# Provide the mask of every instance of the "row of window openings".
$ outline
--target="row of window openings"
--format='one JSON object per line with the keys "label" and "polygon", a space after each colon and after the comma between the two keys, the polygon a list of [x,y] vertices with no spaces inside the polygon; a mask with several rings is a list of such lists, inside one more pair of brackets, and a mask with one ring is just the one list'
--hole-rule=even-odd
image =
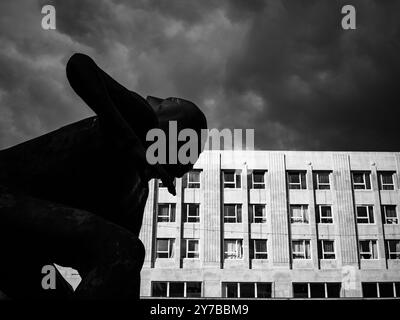
{"label": "row of window openings", "polygon": [[[368,171],[351,171],[353,188],[357,190],[371,190],[371,173]],[[288,171],[287,175],[288,189],[307,189],[306,175],[306,171]],[[223,170],[223,188],[241,188],[241,170]],[[331,189],[330,177],[332,173],[331,171],[313,171],[313,177],[314,189],[327,190]],[[395,190],[394,177],[395,172],[387,171],[378,172],[378,181],[380,190]],[[250,189],[266,189],[266,181],[265,177],[266,171],[260,171],[254,170],[249,176]],[[183,179],[184,183],[184,188],[200,188],[200,180],[201,170],[193,170],[186,174]],[[165,187],[160,179],[159,183],[159,187]]]}
{"label": "row of window openings", "polygon": [[[243,259],[243,239],[224,239],[224,259]],[[292,240],[292,259],[311,259],[311,244],[309,239]],[[360,240],[359,245],[360,259],[364,260],[379,259],[377,240],[370,240]],[[156,252],[156,258],[174,258],[174,249],[175,239],[171,238],[157,239]],[[250,243],[250,259],[268,259],[268,251],[267,240],[263,239],[252,239]],[[329,260],[336,259],[335,246],[334,240],[318,240],[318,258],[324,260]],[[183,239],[182,244],[182,258],[199,259],[199,239]],[[385,240],[386,245],[385,247],[387,259],[400,259],[400,240]]]}
{"label": "row of window openings", "polygon": [[[227,298],[272,298],[272,283],[260,282],[222,282],[222,297]],[[202,282],[176,282],[156,281],[152,283],[151,295],[154,297],[189,297],[197,298],[202,297]],[[293,298],[339,298],[341,295],[341,282],[302,282],[300,283],[292,283],[293,293]],[[400,297],[400,282],[362,282],[362,296],[368,298],[387,298]]]}
{"label": "row of window openings", "polygon": [[[242,223],[242,204],[224,204],[224,223]],[[373,205],[356,205],[356,219],[358,224],[371,224],[375,223]],[[290,205],[290,219],[291,223],[309,223],[309,218],[308,205]],[[175,222],[176,204],[170,203],[158,204],[157,222]],[[200,222],[200,215],[199,204],[184,204],[183,209],[183,222],[196,223]],[[253,223],[266,223],[266,206],[262,204],[250,204],[249,209],[250,221]],[[330,205],[316,205],[316,219],[317,223],[328,224],[332,224],[333,220],[332,209]],[[399,221],[395,205],[383,205],[381,210],[382,214],[382,220],[384,224],[398,224]]]}

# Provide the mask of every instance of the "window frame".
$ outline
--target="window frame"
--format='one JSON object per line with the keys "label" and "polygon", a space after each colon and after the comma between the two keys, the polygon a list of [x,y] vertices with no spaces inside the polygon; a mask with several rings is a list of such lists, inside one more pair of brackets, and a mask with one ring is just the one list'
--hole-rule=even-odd
{"label": "window frame", "polygon": [[[243,222],[242,217],[242,204],[232,203],[227,203],[223,205],[223,219],[224,223],[241,223]],[[234,206],[235,214],[234,216],[228,216],[225,214],[229,211],[226,210],[227,207],[231,207],[229,206]],[[227,219],[232,219],[232,217],[233,217],[235,221],[227,221]]]}
{"label": "window frame", "polygon": [[[378,172],[379,182],[379,189],[382,190],[386,191],[387,190],[395,190],[395,172],[391,171],[380,171]],[[390,184],[386,183],[383,182],[383,176],[385,175],[390,175],[391,177],[392,182]],[[386,189],[385,187],[386,185]]]}
{"label": "window frame", "polygon": [[[191,284],[196,284],[196,285],[200,284],[200,295],[197,297],[201,298],[203,295],[203,285],[202,281],[152,281],[151,284],[151,297],[168,298],[174,298],[176,297],[171,297],[170,292],[170,284],[173,283],[182,283],[184,284],[184,288],[183,297],[185,298],[192,297],[194,296],[188,296],[188,286]],[[154,285],[159,283],[168,285],[167,286],[166,296],[154,296]]]}
{"label": "window frame", "polygon": [[[176,220],[176,204],[174,203],[158,203],[157,206],[157,223],[174,223]],[[161,210],[159,208],[163,206],[168,206],[168,215],[160,215]],[[168,221],[160,221],[160,217],[161,219],[163,217],[168,217]]]}
{"label": "window frame", "polygon": [[[371,172],[369,171],[352,171],[351,173],[352,181],[352,185],[354,190],[372,190],[371,177]],[[362,183],[354,182],[354,175],[356,175],[357,174],[362,174],[363,178],[363,182]]]}
{"label": "window frame", "polygon": [[[381,294],[381,290],[380,285],[385,284],[392,284],[392,286],[393,290],[392,290],[394,299],[395,298],[399,298],[400,296],[400,290],[397,290],[396,286],[398,286],[400,289],[400,282],[396,281],[388,281],[374,282],[370,282],[366,281],[368,282],[363,282],[361,283],[362,291],[362,295],[364,298],[382,298]],[[365,294],[365,285],[374,285],[375,287],[375,289],[376,297],[375,296],[371,297],[366,297]]]}
{"label": "window frame", "polygon": [[[266,209],[266,205],[264,204],[249,204],[249,208],[251,220],[252,223],[266,223],[267,221]],[[256,216],[255,214],[256,210],[256,207],[260,207],[263,209],[262,212],[262,216]],[[260,220],[262,221],[257,221]]]}
{"label": "window frame", "polygon": [[[187,174],[187,188],[193,189],[197,189],[201,188],[201,170],[197,170],[193,169],[195,170],[190,170]],[[191,181],[191,178],[193,174],[198,174],[198,181]]]}
{"label": "window frame", "polygon": [[[315,187],[316,190],[330,190],[331,180],[331,171],[314,171]],[[319,181],[320,175],[323,174],[327,174],[328,176],[328,183],[322,182]]]}
{"label": "window frame", "polygon": [[[383,216],[383,223],[386,224],[390,224],[395,225],[399,224],[399,219],[397,207],[396,205],[382,205],[381,208]],[[388,207],[394,207],[395,217],[387,217],[387,211]],[[394,220],[397,222],[393,223],[394,222],[389,223],[387,222],[390,220]]]}
{"label": "window frame", "polygon": [[[247,284],[245,285],[253,284],[254,296],[249,299],[268,299],[272,298],[273,293],[272,288],[272,283],[270,282],[223,282],[221,283],[222,289],[222,297],[228,299],[248,299],[250,298],[248,297],[243,297],[241,293],[241,285],[243,284]],[[265,285],[269,286],[270,297],[259,297],[259,285]],[[227,290],[228,292],[228,285],[234,285],[236,288],[236,296],[234,297],[228,297]]]}
{"label": "window frame", "polygon": [[[319,259],[322,260],[336,260],[336,244],[334,240],[328,239],[319,239],[318,242],[318,251]],[[332,252],[326,251],[325,247],[324,246],[326,242],[331,242],[332,244],[333,251]],[[334,256],[332,257],[325,257],[327,256]]]}
{"label": "window frame", "polygon": [[[322,204],[324,205],[316,205],[317,221],[317,223],[322,224],[333,224],[334,222],[333,214],[332,205]],[[322,214],[322,208],[329,208],[330,214],[329,218],[328,216],[323,217]],[[323,222],[323,220],[328,221],[326,220],[330,220],[330,222]]]}
{"label": "window frame", "polygon": [[[174,258],[175,252],[174,253],[175,239],[173,238],[157,238],[156,241],[156,259],[170,259]],[[158,245],[159,245],[159,241],[168,241],[168,251],[160,251]],[[167,253],[167,257],[162,257],[158,255],[160,254],[164,254]]]}
{"label": "window frame", "polygon": [[[251,259],[258,260],[267,260],[268,258],[268,240],[266,239],[252,239],[251,255]],[[259,242],[263,242],[261,243],[265,244],[265,251],[257,251],[256,248],[257,248],[256,243]],[[258,257],[258,256],[262,256],[263,257]]]}
{"label": "window frame", "polygon": [[[392,260],[399,260],[400,258],[400,240],[398,239],[387,239],[386,242],[386,247],[387,259]],[[398,251],[391,252],[390,244],[392,243],[398,243],[398,247],[399,247]],[[390,257],[393,255],[397,256],[394,258]]]}
{"label": "window frame", "polygon": [[[359,250],[360,260],[378,260],[380,256],[379,252],[378,241],[375,239],[362,239],[364,240],[359,240]],[[362,251],[362,242],[368,242],[369,251]],[[371,258],[367,258],[363,257],[366,255],[371,255]],[[375,251],[374,248],[374,244],[375,246]],[[376,251],[376,256],[375,254]]]}
{"label": "window frame", "polygon": [[[310,260],[312,259],[312,255],[311,242],[309,239],[295,239],[293,240],[292,241],[292,247],[291,245],[292,253],[292,260]],[[294,248],[294,243],[296,242],[301,242],[303,247],[303,250],[301,251],[295,251]],[[295,257],[295,255],[300,255],[300,253],[302,253],[304,257]],[[308,246],[308,251],[307,249]],[[308,257],[307,255],[308,252]]]}
{"label": "window frame", "polygon": [[[243,239],[224,239],[224,260],[242,260],[243,258]],[[227,246],[225,245],[229,242],[235,242],[235,250],[236,251],[232,252],[227,251]],[[234,257],[232,257],[232,253],[235,253]]]}
{"label": "window frame", "polygon": [[[184,239],[185,243],[185,247],[184,258],[187,259],[200,259],[200,239],[192,238],[186,238]],[[192,242],[196,242],[197,244],[197,251],[195,251],[189,250],[189,243]],[[191,256],[190,258],[189,254],[193,254],[192,258]]]}
{"label": "window frame", "polygon": [[[241,189],[241,184],[242,186],[241,180],[242,182],[241,175],[241,170],[224,170],[222,171],[223,183],[223,188],[226,189]],[[226,174],[233,174],[233,181],[226,181]]]}
{"label": "window frame", "polygon": [[[309,224],[310,222],[310,218],[309,214],[308,205],[306,204],[290,204],[289,208],[290,210],[290,223],[293,224]],[[300,213],[301,211],[301,221],[295,221],[293,215],[293,208],[296,208],[294,207],[299,207],[301,208]]]}
{"label": "window frame", "polygon": [[[307,190],[306,171],[300,171],[302,170],[298,171],[287,171],[287,177],[288,189],[293,190]],[[299,182],[297,183],[290,182],[290,176],[293,175],[297,175],[299,179]],[[300,186],[297,188],[293,186],[295,186]]]}
{"label": "window frame", "polygon": [[[266,171],[258,170],[253,170],[253,172],[251,174],[251,189],[266,189],[266,183],[265,179]],[[254,179],[254,174],[258,174],[262,175],[262,182],[255,182]],[[259,187],[254,187],[257,186]]]}
{"label": "window frame", "polygon": [[[342,287],[342,286],[341,282],[293,282],[292,285],[293,298],[301,299],[302,298],[313,299],[317,299],[320,297],[312,297],[311,286],[311,285],[316,284],[323,284],[324,286],[324,295],[323,299],[337,299],[338,297],[329,297],[329,291],[328,286],[331,285],[339,285],[339,299],[341,297]],[[295,285],[307,285],[307,297],[295,297]]]}
{"label": "window frame", "polygon": [[[184,218],[185,218],[184,222],[187,223],[200,223],[200,204],[198,203],[184,203]],[[197,209],[196,211],[197,215],[190,215],[190,208],[191,206],[195,206]],[[189,221],[189,218],[196,220],[194,221]]]}
{"label": "window frame", "polygon": [[[357,224],[375,224],[376,222],[374,210],[373,205],[356,205],[356,220]],[[359,208],[367,208],[366,210],[367,216],[365,217],[359,216]],[[367,220],[367,222],[360,222],[361,219]]]}

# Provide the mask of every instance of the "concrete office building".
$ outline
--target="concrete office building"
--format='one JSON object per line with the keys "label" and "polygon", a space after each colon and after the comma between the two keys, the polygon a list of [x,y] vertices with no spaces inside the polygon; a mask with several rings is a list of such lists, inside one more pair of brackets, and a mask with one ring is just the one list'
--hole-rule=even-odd
{"label": "concrete office building", "polygon": [[194,166],[194,170],[181,179],[176,179],[177,195],[173,196],[156,180],[150,181],[150,191],[140,236],[146,248],[145,262],[141,275],[141,295],[164,297],[239,297],[243,298],[372,297],[400,297],[400,228],[399,219],[400,197],[400,153],[354,152],[251,151],[205,151]]}

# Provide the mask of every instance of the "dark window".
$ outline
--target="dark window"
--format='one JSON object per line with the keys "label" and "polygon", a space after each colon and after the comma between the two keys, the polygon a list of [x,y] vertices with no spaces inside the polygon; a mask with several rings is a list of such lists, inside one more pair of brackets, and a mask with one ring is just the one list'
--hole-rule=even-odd
{"label": "dark window", "polygon": [[381,191],[382,190],[394,190],[394,172],[379,172],[378,174],[379,178],[379,183]]}
{"label": "dark window", "polygon": [[271,298],[272,296],[272,285],[269,283],[257,283],[257,297],[260,298]]}
{"label": "dark window", "polygon": [[357,219],[357,223],[362,224],[372,224],[374,223],[374,219],[373,206],[369,206],[363,205],[362,206],[358,206],[356,207]]}
{"label": "dark window", "polygon": [[201,282],[187,282],[186,287],[187,294],[185,295],[188,297],[201,297]]}
{"label": "dark window", "polygon": [[315,172],[314,173],[314,187],[315,189],[324,190],[329,190],[330,188],[330,172],[328,171],[319,171]]}
{"label": "dark window", "polygon": [[167,297],[167,287],[168,283],[166,282],[153,282],[152,285],[152,296],[155,297]]}
{"label": "dark window", "polygon": [[224,207],[224,222],[227,223],[240,223],[242,222],[241,205],[242,204],[225,204]]}
{"label": "dark window", "polygon": [[238,296],[238,290],[237,283],[226,283],[226,297],[229,298],[237,298]]}
{"label": "dark window", "polygon": [[253,171],[252,176],[252,182],[251,187],[254,189],[265,189],[265,172],[263,171]]}
{"label": "dark window", "polygon": [[362,283],[362,287],[363,297],[372,298],[378,297],[377,286],[377,284],[375,283]]}
{"label": "dark window", "polygon": [[255,290],[254,283],[240,283],[240,297],[243,298],[254,298],[255,296]]}
{"label": "dark window", "polygon": [[305,172],[288,172],[288,181],[289,189],[306,189],[306,176]]}
{"label": "dark window", "polygon": [[223,182],[224,188],[241,188],[241,171],[227,170],[223,172]]}
{"label": "dark window", "polygon": [[353,188],[355,189],[364,190],[371,189],[370,174],[369,172],[352,172],[353,184]]}
{"label": "dark window", "polygon": [[293,297],[296,298],[308,298],[308,283],[293,283]]}
{"label": "dark window", "polygon": [[184,297],[184,282],[170,282],[169,295],[169,297]]}
{"label": "dark window", "polygon": [[200,215],[199,208],[199,204],[189,203],[191,204],[184,204],[184,221],[190,223],[196,223],[200,222]]}
{"label": "dark window", "polygon": [[326,283],[327,288],[327,292],[328,298],[338,298],[340,297],[341,285],[340,283]]}
{"label": "dark window", "polygon": [[197,170],[193,170],[187,173],[187,188],[200,188],[200,175],[201,171]]}
{"label": "dark window", "polygon": [[379,283],[379,296],[382,297],[394,297],[393,282],[383,282]]}
{"label": "dark window", "polygon": [[325,298],[325,284],[323,283],[310,283],[310,292],[311,298]]}

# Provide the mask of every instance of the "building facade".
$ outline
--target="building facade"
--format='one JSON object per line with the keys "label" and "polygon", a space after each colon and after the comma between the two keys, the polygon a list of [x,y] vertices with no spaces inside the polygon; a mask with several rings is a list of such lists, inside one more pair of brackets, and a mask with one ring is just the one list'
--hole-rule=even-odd
{"label": "building facade", "polygon": [[171,196],[158,180],[150,181],[150,191],[144,215],[140,237],[146,248],[145,262],[141,274],[141,296],[146,297],[226,297],[253,298],[400,297],[400,153],[349,152],[257,151],[204,151],[194,166],[194,170],[176,181],[177,196]]}

